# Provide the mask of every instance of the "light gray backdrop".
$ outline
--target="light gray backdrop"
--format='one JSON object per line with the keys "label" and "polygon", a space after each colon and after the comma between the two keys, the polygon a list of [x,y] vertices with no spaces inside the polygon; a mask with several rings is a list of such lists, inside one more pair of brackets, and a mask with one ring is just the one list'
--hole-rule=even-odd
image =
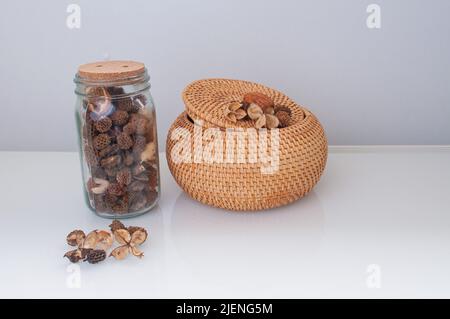
{"label": "light gray backdrop", "polygon": [[[316,113],[326,129],[330,144],[450,144],[450,1],[372,0],[316,0],[312,1],[286,0],[238,0],[80,1],[2,1],[0,17],[0,150],[76,150],[74,111],[73,77],[79,64],[104,59],[134,59],[147,64],[152,80],[152,93],[157,104],[160,146],[162,150],[169,125],[184,108],[179,94],[190,81],[210,77],[222,77],[252,80],[277,88]],[[366,8],[372,2],[381,6],[381,29],[369,29],[366,25]],[[66,26],[67,6],[72,3],[81,5],[81,29],[70,29]]]}

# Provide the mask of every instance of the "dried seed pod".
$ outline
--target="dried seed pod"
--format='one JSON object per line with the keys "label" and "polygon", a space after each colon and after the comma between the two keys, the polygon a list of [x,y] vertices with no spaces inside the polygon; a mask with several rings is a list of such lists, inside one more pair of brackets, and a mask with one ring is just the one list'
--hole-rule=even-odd
{"label": "dried seed pod", "polygon": [[71,263],[76,263],[83,259],[81,251],[79,249],[75,249],[75,250],[68,251],[63,257],[65,257],[69,259]]}
{"label": "dried seed pod", "polygon": [[118,230],[114,231],[114,237],[117,242],[121,245],[127,245],[130,243],[131,239],[131,235],[127,229],[116,229]]}
{"label": "dried seed pod", "polygon": [[266,120],[266,128],[270,129],[277,128],[279,125],[279,121],[277,117],[273,115],[269,114],[265,114]]}
{"label": "dried seed pod", "polygon": [[129,249],[128,245],[124,245],[116,248],[111,252],[110,257],[112,256],[113,257],[117,260],[121,260],[125,259],[128,255],[129,253]]}
{"label": "dried seed pod", "polygon": [[66,240],[68,244],[68,245],[73,246],[77,246],[77,247],[81,245],[86,236],[84,232],[81,230],[74,230],[67,235]]}
{"label": "dried seed pod", "polygon": [[130,230],[131,235],[131,239],[130,241],[131,245],[140,245],[145,242],[148,236],[148,234],[146,230],[144,228],[140,227],[132,227],[134,228],[132,234]]}
{"label": "dried seed pod", "polygon": [[111,119],[114,125],[118,126],[122,126],[126,124],[127,123],[129,118],[129,114],[126,111],[118,110],[111,115]]}
{"label": "dried seed pod", "polygon": [[120,165],[121,161],[122,160],[120,155],[115,155],[106,158],[102,160],[101,161],[100,163],[102,167],[107,168],[113,168],[119,165]]}
{"label": "dried seed pod", "polygon": [[121,222],[118,220],[113,220],[111,224],[109,226],[112,232],[116,232],[114,231],[121,229],[126,229],[125,225]]}
{"label": "dried seed pod", "polygon": [[278,105],[277,107],[276,105],[274,109],[275,115],[279,112],[284,111],[282,112],[287,112],[291,117],[292,113],[292,112],[290,108],[289,107],[281,106]]}
{"label": "dried seed pod", "polygon": [[112,183],[108,186],[107,191],[107,193],[111,195],[120,196],[122,196],[125,192],[124,187],[121,185],[117,183]]}
{"label": "dried seed pod", "polygon": [[82,248],[89,249],[95,249],[98,239],[96,230],[90,232],[83,241]]}
{"label": "dried seed pod", "polygon": [[129,135],[125,133],[122,133],[117,136],[117,143],[120,148],[125,150],[130,149],[133,145],[133,140]]}
{"label": "dried seed pod", "polygon": [[106,259],[106,254],[105,250],[99,249],[95,250],[91,250],[87,255],[85,261],[90,262],[88,263],[94,264],[98,263]]}
{"label": "dried seed pod", "polygon": [[80,248],[68,252],[62,257],[64,257],[68,258],[72,263],[76,263],[80,261],[80,260],[84,260],[88,254],[92,249],[88,249]]}
{"label": "dried seed pod", "polygon": [[131,172],[129,168],[124,168],[117,173],[116,178],[117,182],[121,185],[128,185],[130,184],[132,180],[132,176]]}
{"label": "dried seed pod", "polygon": [[133,255],[139,258],[141,258],[145,255],[143,253],[138,247],[134,246],[130,246],[129,249]]}
{"label": "dried seed pod", "polygon": [[154,161],[156,157],[156,144],[153,142],[147,144],[143,152],[142,152],[140,157],[141,161]]}
{"label": "dried seed pod", "polygon": [[291,117],[288,112],[282,111],[280,111],[276,113],[276,117],[277,117],[280,123],[279,127],[280,126],[282,128],[289,126],[291,122]]}
{"label": "dried seed pod", "polygon": [[100,150],[104,149],[105,148],[111,143],[111,139],[109,135],[102,133],[104,134],[100,134],[93,138],[93,145],[95,149]]}
{"label": "dried seed pod", "polygon": [[97,243],[96,247],[103,250],[107,250],[112,246],[113,242],[113,238],[112,234],[108,231],[104,230],[98,230],[97,233]]}
{"label": "dried seed pod", "polygon": [[261,107],[256,104],[250,104],[247,110],[247,113],[250,119],[254,120],[258,120],[263,114],[263,109],[262,111]]}
{"label": "dried seed pod", "polygon": [[112,121],[109,117],[105,117],[95,122],[95,129],[101,133],[105,133],[110,130],[110,129],[112,125]]}
{"label": "dried seed pod", "polygon": [[261,115],[255,123],[255,128],[259,129],[265,127],[266,123],[266,116],[263,115],[262,117]]}

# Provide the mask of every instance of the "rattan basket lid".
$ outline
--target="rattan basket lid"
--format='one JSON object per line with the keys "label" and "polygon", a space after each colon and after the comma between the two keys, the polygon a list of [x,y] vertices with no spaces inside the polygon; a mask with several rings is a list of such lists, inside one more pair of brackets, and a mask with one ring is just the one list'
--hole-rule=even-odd
{"label": "rattan basket lid", "polygon": [[237,101],[241,102],[245,93],[256,92],[263,93],[272,98],[275,104],[289,107],[292,111],[292,117],[294,124],[302,121],[309,112],[301,107],[283,93],[260,84],[247,81],[227,79],[205,79],[193,82],[186,87],[182,95],[188,115],[195,120],[203,120],[219,127],[228,128],[245,128],[254,127],[254,122],[251,120],[242,120],[235,123],[227,119],[224,112],[228,105]]}

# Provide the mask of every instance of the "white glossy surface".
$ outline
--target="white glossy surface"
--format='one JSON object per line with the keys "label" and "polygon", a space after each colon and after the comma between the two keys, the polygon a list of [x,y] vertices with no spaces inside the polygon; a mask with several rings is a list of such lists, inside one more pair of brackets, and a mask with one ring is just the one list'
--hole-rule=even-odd
{"label": "white glossy surface", "polygon": [[[82,197],[78,158],[77,153],[0,153],[0,214],[3,226],[0,235],[2,245],[0,261],[0,297],[60,297],[175,298],[254,297],[450,297],[450,157],[450,147],[373,147],[369,148],[335,148],[331,150],[325,174],[313,192],[303,199],[289,206],[260,213],[234,213],[205,206],[188,198],[174,182],[161,153],[163,194],[158,207],[147,215],[124,221],[128,224],[147,226],[150,230],[150,241],[143,245],[145,256],[142,261],[131,257],[121,262],[110,260],[99,265],[80,264],[81,288],[68,288],[66,281],[71,278],[69,262],[61,257],[68,248],[65,243],[65,235],[74,228],[89,230],[107,227],[110,221],[97,217],[86,208]],[[380,288],[371,288],[367,284],[379,271]],[[376,267],[367,272],[369,265]]]}

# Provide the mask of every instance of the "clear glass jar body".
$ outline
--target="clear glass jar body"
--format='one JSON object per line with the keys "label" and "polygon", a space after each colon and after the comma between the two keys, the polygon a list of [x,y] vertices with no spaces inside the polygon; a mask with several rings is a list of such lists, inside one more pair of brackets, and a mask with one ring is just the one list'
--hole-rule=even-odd
{"label": "clear glass jar body", "polygon": [[155,206],[159,198],[160,188],[156,119],[155,109],[150,90],[149,80],[146,71],[141,75],[116,81],[89,81],[76,75],[76,117],[79,140],[79,149],[85,199],[89,208],[97,214],[103,217],[116,218],[124,218],[136,216],[145,213]]}

